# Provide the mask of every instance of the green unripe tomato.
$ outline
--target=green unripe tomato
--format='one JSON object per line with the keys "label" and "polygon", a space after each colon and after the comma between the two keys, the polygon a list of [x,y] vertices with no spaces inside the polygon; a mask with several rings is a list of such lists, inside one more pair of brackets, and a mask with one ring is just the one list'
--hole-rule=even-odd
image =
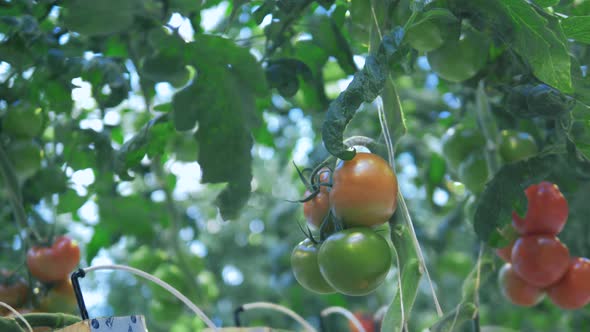
{"label": "green unripe tomato", "polygon": [[483,68],[487,60],[489,47],[489,40],[486,35],[474,30],[468,30],[463,33],[461,38],[457,40],[448,40],[439,48],[426,54],[428,61],[433,71],[443,79],[453,82],[461,82],[473,77]]}
{"label": "green unripe tomato", "polygon": [[178,300],[170,301],[152,300],[149,304],[149,312],[152,319],[160,325],[168,325],[173,324],[184,311],[184,305],[180,302]]}
{"label": "green unripe tomato", "polygon": [[318,254],[319,250],[318,245],[314,244],[311,240],[305,239],[296,246],[293,251],[291,257],[291,265],[294,276],[301,286],[310,291],[321,294],[329,294],[335,292],[334,288],[330,286],[320,272],[318,261]]}
{"label": "green unripe tomato", "polygon": [[532,136],[525,132],[520,132],[513,130],[502,130],[500,135],[499,150],[501,156],[504,161],[509,163],[527,159],[537,154],[538,150],[537,144]]}
{"label": "green unripe tomato", "polygon": [[462,124],[458,124],[450,128],[449,128],[442,138],[442,149],[444,157],[448,164],[453,170],[457,171],[461,162],[473,151],[481,149],[485,146],[485,139],[481,133],[481,132],[474,128],[467,128]]}
{"label": "green unripe tomato", "polygon": [[347,295],[356,296],[367,295],[376,289],[384,280],[390,268],[392,261],[391,250],[386,240],[370,228],[360,227],[343,230],[331,235],[321,245],[318,256],[319,267],[322,275],[331,286],[339,292]]}
{"label": "green unripe tomato", "polygon": [[43,116],[42,109],[18,105],[20,106],[8,108],[8,111],[2,121],[2,130],[9,135],[18,138],[32,138],[38,136],[41,132],[43,128]]}
{"label": "green unripe tomato", "polygon": [[484,154],[479,152],[472,154],[459,165],[458,175],[459,179],[471,192],[476,193],[482,192],[488,179],[488,169]]}
{"label": "green unripe tomato", "polygon": [[162,249],[155,249],[147,245],[143,245],[130,254],[129,260],[129,266],[151,273],[157,269],[160,265],[165,263],[170,259],[169,255]]}

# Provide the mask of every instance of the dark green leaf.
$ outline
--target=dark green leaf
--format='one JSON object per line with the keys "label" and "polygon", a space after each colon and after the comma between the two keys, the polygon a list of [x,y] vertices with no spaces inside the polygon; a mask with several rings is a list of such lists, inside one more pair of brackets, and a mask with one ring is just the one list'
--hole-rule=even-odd
{"label": "dark green leaf", "polygon": [[335,57],[345,73],[350,75],[357,71],[356,65],[353,60],[353,54],[348,43],[342,34],[342,30],[336,25],[332,18],[325,16],[315,16],[310,23],[310,28],[313,38],[313,42],[324,50],[328,54]]}
{"label": "dark green leaf", "polygon": [[477,208],[475,213],[474,224],[475,230],[480,240],[488,244],[494,248],[500,240],[499,231],[503,226],[511,221],[511,215],[513,204],[517,201],[525,201],[524,191],[529,185],[544,180],[550,173],[556,159],[555,155],[533,157],[524,161],[504,165],[491,181],[487,183],[486,187],[480,198],[480,203]]}
{"label": "dark green leaf", "polygon": [[384,110],[385,122],[391,136],[391,140],[394,146],[395,147],[401,138],[405,134],[407,130],[405,122],[405,118],[399,97],[396,86],[390,74],[385,82],[385,86],[381,94]]}

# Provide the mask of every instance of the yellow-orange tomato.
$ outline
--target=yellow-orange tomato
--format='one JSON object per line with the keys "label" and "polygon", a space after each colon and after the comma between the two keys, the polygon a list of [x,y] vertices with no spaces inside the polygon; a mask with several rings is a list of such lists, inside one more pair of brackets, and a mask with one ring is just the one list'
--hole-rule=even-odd
{"label": "yellow-orange tomato", "polygon": [[340,219],[348,226],[372,226],[381,224],[389,220],[395,211],[397,204],[398,184],[396,175],[386,161],[377,155],[370,153],[358,152],[352,160],[339,162],[333,174],[333,182],[329,197],[332,210],[335,216]]}
{"label": "yellow-orange tomato", "polygon": [[536,305],[538,303],[543,299],[544,295],[543,290],[528,283],[517,275],[514,271],[511,264],[508,263],[503,266],[499,273],[499,280],[501,292],[508,300],[514,304],[527,307]]}
{"label": "yellow-orange tomato", "polygon": [[40,310],[44,312],[65,313],[74,314],[78,312],[78,305],[71,281],[72,280],[66,279],[56,282],[44,298],[40,302]]}
{"label": "yellow-orange tomato", "polygon": [[571,259],[568,270],[563,278],[555,284],[549,287],[547,291],[548,294],[553,303],[563,309],[578,309],[590,303],[590,260],[586,258],[575,257]]}
{"label": "yellow-orange tomato", "polygon": [[[304,211],[304,215],[308,223],[313,225],[317,227],[320,227],[324,219],[328,214],[330,206],[329,203],[329,194],[326,186],[319,186],[319,191],[317,195],[309,201],[305,202],[303,207]],[[329,183],[330,177],[330,171],[326,168],[322,168],[318,173],[319,183],[325,184]],[[308,189],[305,193],[305,197],[308,197],[311,193]]]}

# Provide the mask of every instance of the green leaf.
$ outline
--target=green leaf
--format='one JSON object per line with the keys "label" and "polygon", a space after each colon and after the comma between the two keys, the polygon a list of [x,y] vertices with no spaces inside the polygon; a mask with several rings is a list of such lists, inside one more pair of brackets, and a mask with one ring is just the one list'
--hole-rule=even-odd
{"label": "green leaf", "polygon": [[480,332],[518,332],[518,331],[513,329],[504,327],[496,326],[482,326],[480,330]]}
{"label": "green leaf", "polygon": [[549,7],[554,6],[559,4],[560,0],[533,0],[533,2],[542,7]]}
{"label": "green leaf", "polygon": [[59,203],[57,206],[57,213],[74,213],[87,201],[87,197],[79,196],[76,191],[72,189],[68,189],[66,192],[59,196]]}
{"label": "green leaf", "polygon": [[116,153],[114,163],[114,169],[116,173],[124,178],[129,178],[127,171],[139,165],[144,156],[154,157],[163,153],[167,142],[170,136],[174,133],[172,123],[167,120],[168,116],[161,116],[151,120],[144,126],[140,130],[137,134],[123,144],[123,145]]}
{"label": "green leaf", "polygon": [[134,0],[125,1],[113,0],[91,1],[81,0],[65,0],[62,4],[64,11],[63,18],[65,26],[69,29],[73,31],[91,36],[102,36],[120,32],[128,29],[132,24],[137,10],[143,6]]}
{"label": "green leaf", "polygon": [[491,181],[487,183],[486,187],[480,198],[480,203],[476,210],[474,220],[474,227],[479,239],[493,247],[497,246],[501,238],[499,231],[502,227],[511,221],[511,213],[514,205],[517,201],[524,202],[525,198],[524,191],[529,185],[544,180],[550,173],[556,161],[556,155],[549,155],[534,157],[530,159],[510,164],[504,165]]}
{"label": "green leaf", "polygon": [[561,21],[561,25],[564,32],[567,37],[581,43],[590,44],[590,16],[571,16],[566,18]]}
{"label": "green leaf", "polygon": [[142,67],[142,74],[149,79],[158,82],[163,82],[161,81],[169,82],[174,86],[178,87],[184,85],[190,77],[190,73],[183,62],[183,59],[179,57],[170,56],[163,54],[156,54],[156,55],[148,57],[144,60]]}
{"label": "green leaf", "polygon": [[250,193],[250,184],[252,176],[250,151],[252,146],[251,128],[257,127],[260,121],[256,106],[256,96],[265,96],[268,92],[266,80],[260,66],[247,49],[237,47],[232,41],[218,37],[202,35],[196,38],[195,42],[191,47],[190,58],[197,71],[197,76],[191,84],[176,94],[173,99],[173,117],[176,130],[191,130],[198,122],[198,129],[194,136],[199,145],[199,154],[198,161],[203,170],[203,183],[228,183],[226,187],[217,199],[223,219],[236,218],[241,207],[246,203]]}
{"label": "green leaf", "polygon": [[570,74],[570,69],[571,65],[567,46],[567,42],[557,23],[553,27],[546,17],[541,16],[524,0],[498,0],[511,18],[513,23],[512,39],[510,44],[513,49],[528,62],[532,69],[535,76],[542,81],[566,93],[573,92],[572,82]]}
{"label": "green leaf", "polygon": [[99,227],[94,227],[94,233],[90,241],[86,246],[86,261],[89,266],[98,253],[102,248],[108,248],[111,244],[111,234],[109,230]]}

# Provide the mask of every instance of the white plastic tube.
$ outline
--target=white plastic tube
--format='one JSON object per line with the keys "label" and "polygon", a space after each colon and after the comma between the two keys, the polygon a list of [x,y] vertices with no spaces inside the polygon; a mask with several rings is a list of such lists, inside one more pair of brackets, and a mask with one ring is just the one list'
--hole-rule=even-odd
{"label": "white plastic tube", "polygon": [[28,322],[24,317],[23,315],[22,315],[16,310],[11,306],[9,305],[4,302],[0,301],[0,306],[1,306],[7,309],[13,314],[16,315],[14,316],[22,321],[23,321],[29,331],[29,332],[33,332],[33,330],[31,326]]}
{"label": "white plastic tube", "polygon": [[219,331],[219,330],[206,314],[185,296],[172,286],[156,277],[150,274],[135,268],[129,267],[130,266],[111,264],[113,265],[99,265],[90,267],[83,269],[85,273],[98,270],[123,270],[144,278],[153,282],[164,288],[180,300],[186,305],[211,329],[215,331]]}
{"label": "white plastic tube", "polygon": [[[292,310],[280,305],[272,303],[266,302],[255,302],[251,303],[243,304],[242,307],[245,311],[253,309],[268,309],[281,312],[289,316],[295,320],[302,325],[307,332],[317,332],[317,330],[304,319]],[[364,330],[361,332],[365,332]]]}
{"label": "white plastic tube", "polygon": [[325,317],[331,314],[340,314],[346,317],[349,321],[353,323],[357,330],[357,331],[362,332],[366,332],[366,331],[362,325],[362,324],[354,314],[350,311],[342,307],[336,306],[326,308],[319,314],[323,317]]}

